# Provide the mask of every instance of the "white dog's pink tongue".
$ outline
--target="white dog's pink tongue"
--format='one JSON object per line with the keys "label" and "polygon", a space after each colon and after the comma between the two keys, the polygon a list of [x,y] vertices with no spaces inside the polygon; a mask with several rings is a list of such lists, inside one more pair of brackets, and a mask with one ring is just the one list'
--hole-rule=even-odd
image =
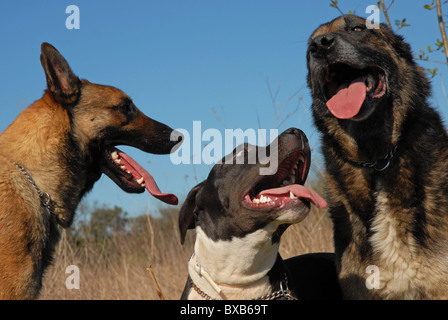
{"label": "white dog's pink tongue", "polygon": [[136,180],[143,178],[145,186],[149,193],[158,199],[168,204],[173,205],[178,205],[178,198],[173,194],[166,193],[162,193],[158,187],[153,177],[133,159],[125,153],[117,149],[118,156],[125,162],[122,161],[122,165],[125,165],[126,169],[129,170]]}
{"label": "white dog's pink tongue", "polygon": [[271,195],[288,195],[291,193],[297,197],[306,199],[312,202],[318,209],[323,209],[327,207],[327,202],[318,194],[313,190],[302,185],[295,184],[277,188],[264,190],[259,194],[264,195],[268,194]]}
{"label": "white dog's pink tongue", "polygon": [[364,101],[366,97],[366,87],[365,83],[366,77],[362,76],[355,79],[349,84],[345,83],[339,87],[337,92],[326,104],[330,112],[336,117],[340,119],[348,119],[352,118],[358,114]]}

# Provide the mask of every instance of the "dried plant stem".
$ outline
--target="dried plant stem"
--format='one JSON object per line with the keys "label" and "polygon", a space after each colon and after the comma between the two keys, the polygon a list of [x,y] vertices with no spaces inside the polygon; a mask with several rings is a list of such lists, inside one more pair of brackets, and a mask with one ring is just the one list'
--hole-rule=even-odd
{"label": "dried plant stem", "polygon": [[158,295],[160,300],[165,300],[165,299],[162,293],[157,281],[150,265],[147,269],[151,277],[153,282]]}

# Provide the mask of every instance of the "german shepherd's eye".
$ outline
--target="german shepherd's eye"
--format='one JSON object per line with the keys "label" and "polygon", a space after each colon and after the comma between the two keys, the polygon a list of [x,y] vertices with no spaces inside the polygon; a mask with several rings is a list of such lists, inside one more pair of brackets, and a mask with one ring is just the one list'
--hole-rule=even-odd
{"label": "german shepherd's eye", "polygon": [[130,103],[127,102],[127,103],[122,104],[117,107],[117,109],[123,112],[123,113],[127,113],[131,111],[131,107]]}
{"label": "german shepherd's eye", "polygon": [[123,103],[117,106],[113,107],[113,109],[120,111],[124,114],[132,113],[135,109],[135,107],[132,101],[128,100],[124,100]]}
{"label": "german shepherd's eye", "polygon": [[131,100],[126,99],[119,105],[112,107],[113,109],[118,111],[122,113],[126,118],[127,122],[131,121],[136,115],[137,114],[137,110],[134,104]]}
{"label": "german shepherd's eye", "polygon": [[359,25],[354,27],[353,26],[352,31],[358,32],[361,32],[365,30],[367,28],[363,25]]}

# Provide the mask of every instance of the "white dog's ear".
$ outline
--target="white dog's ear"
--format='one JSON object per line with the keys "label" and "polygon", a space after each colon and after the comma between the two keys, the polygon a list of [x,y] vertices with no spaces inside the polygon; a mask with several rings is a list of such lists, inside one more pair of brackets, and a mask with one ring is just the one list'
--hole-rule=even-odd
{"label": "white dog's ear", "polygon": [[205,182],[204,181],[192,188],[192,189],[187,196],[185,201],[183,204],[179,213],[179,217],[178,221],[179,225],[181,244],[184,244],[186,233],[188,229],[194,229],[196,224],[195,223],[195,211],[197,210],[196,201],[196,197],[198,193],[202,188]]}
{"label": "white dog's ear", "polygon": [[65,107],[76,104],[80,96],[81,88],[81,81],[72,71],[68,63],[62,55],[49,43],[42,43],[40,60],[46,76],[47,83],[47,87],[55,101]]}

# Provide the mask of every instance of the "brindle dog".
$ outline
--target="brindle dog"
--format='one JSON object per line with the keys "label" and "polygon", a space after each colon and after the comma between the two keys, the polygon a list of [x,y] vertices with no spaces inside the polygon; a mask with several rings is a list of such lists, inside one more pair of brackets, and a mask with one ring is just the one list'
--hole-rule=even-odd
{"label": "brindle dog", "polygon": [[322,135],[322,149],[326,162],[328,191],[327,198],[334,227],[334,239],[340,283],[346,298],[366,299],[448,299],[448,137],[440,116],[428,103],[430,84],[423,70],[415,63],[410,46],[402,38],[382,23],[378,29],[367,29],[365,19],[349,14],[322,25],[311,35],[307,54],[308,82],[312,92],[314,122]]}

